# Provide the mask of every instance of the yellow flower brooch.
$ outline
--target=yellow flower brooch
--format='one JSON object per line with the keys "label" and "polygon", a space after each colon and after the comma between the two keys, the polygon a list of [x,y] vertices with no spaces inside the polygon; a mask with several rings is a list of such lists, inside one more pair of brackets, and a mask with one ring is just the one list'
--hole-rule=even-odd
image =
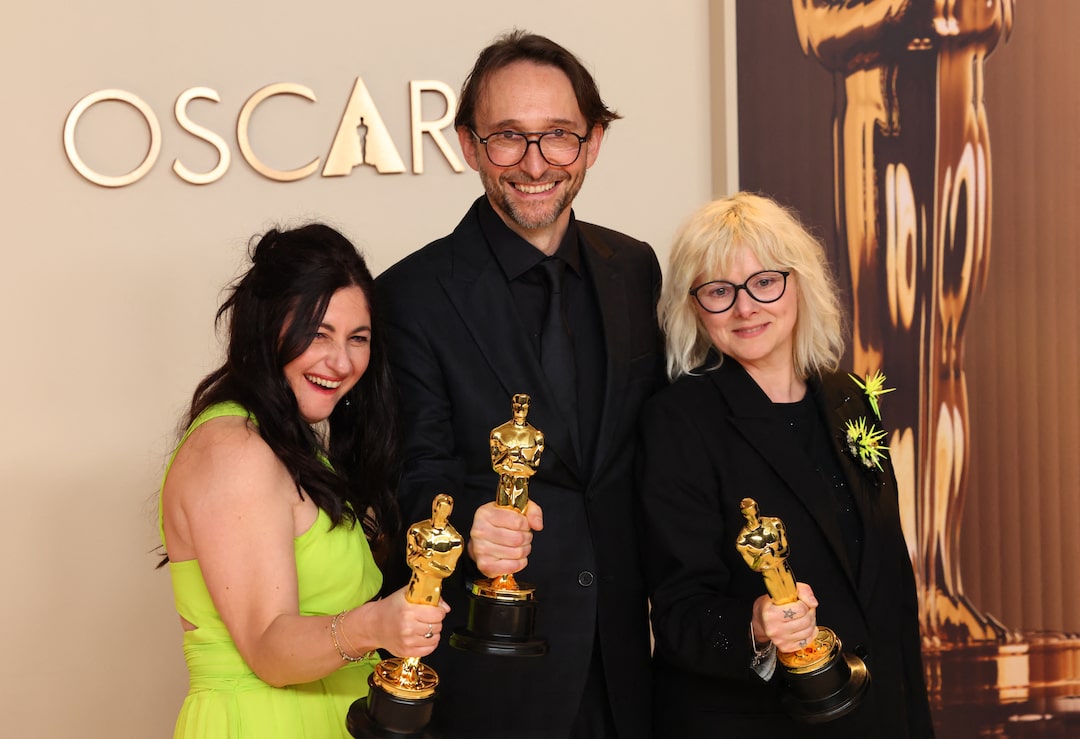
{"label": "yellow flower brooch", "polygon": [[[887,435],[886,431],[878,429],[864,417],[846,421],[844,430],[848,449],[854,458],[866,467],[882,470],[881,461],[887,457],[888,445],[880,443]],[[879,397],[892,391],[896,388],[884,388],[885,376],[879,369],[873,376],[868,375],[864,382],[854,375],[849,375],[852,379],[864,392],[877,420],[880,421]]]}

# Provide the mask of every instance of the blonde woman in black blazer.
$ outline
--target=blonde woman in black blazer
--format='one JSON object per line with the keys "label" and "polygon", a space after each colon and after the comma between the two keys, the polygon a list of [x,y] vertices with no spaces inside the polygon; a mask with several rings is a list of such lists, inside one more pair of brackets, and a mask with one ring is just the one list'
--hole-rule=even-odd
{"label": "blonde woman in black blazer", "polygon": [[[823,250],[791,214],[768,198],[742,193],[707,205],[692,216],[675,239],[660,305],[671,385],[645,405],[639,455],[641,496],[646,532],[643,541],[654,634],[654,732],[657,737],[787,735],[841,737],[931,737],[933,733],[922,671],[914,578],[900,523],[895,477],[882,438],[850,450],[845,429],[861,422],[869,434],[885,428],[877,414],[877,398],[836,366],[842,353],[843,315]],[[813,636],[818,622],[835,630],[847,650],[863,658],[873,678],[859,709],[833,722],[814,725],[796,723],[782,712],[774,650],[793,652]],[[785,522],[800,600],[781,607],[771,604],[761,575],[749,569],[734,545],[745,522],[739,507],[744,496],[756,499],[762,514]]]}

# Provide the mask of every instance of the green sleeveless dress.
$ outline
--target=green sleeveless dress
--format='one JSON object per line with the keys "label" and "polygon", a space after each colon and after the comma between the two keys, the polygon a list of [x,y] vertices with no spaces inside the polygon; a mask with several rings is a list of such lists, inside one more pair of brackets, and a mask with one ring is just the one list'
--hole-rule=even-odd
{"label": "green sleeveless dress", "polygon": [[[183,647],[190,678],[189,690],[176,723],[174,739],[350,739],[345,727],[346,714],[352,701],[368,693],[367,679],[379,659],[376,654],[360,662],[347,663],[327,677],[310,683],[275,688],[260,680],[243,660],[210,597],[197,560],[169,563],[177,613],[198,628],[183,633]],[[294,540],[301,615],[331,615],[361,605],[375,596],[382,585],[382,575],[374,561],[366,539],[359,529],[343,525],[331,529],[329,517],[321,509],[312,527]],[[250,416],[244,408],[234,402],[214,405],[193,421],[177,448],[177,452],[192,432],[208,420],[224,416]],[[165,541],[160,509],[161,539]],[[170,458],[165,477],[173,462]]]}

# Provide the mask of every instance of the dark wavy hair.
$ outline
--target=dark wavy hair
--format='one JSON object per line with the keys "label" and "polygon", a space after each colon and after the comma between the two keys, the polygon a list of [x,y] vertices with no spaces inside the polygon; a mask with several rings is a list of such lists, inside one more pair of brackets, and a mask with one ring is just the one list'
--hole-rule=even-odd
{"label": "dark wavy hair", "polygon": [[[398,445],[398,419],[383,330],[374,296],[373,276],[350,240],[329,226],[315,223],[290,230],[273,230],[252,239],[251,268],[230,286],[229,295],[216,313],[216,325],[227,319],[228,344],[225,362],[197,385],[186,420],[188,426],[202,411],[219,402],[236,401],[256,420],[259,434],[287,468],[301,497],[306,494],[336,525],[360,523],[376,554],[382,555],[400,523],[393,491]],[[352,286],[360,287],[367,300],[372,324],[369,365],[363,376],[331,413],[327,447],[302,417],[294,394],[284,375],[284,366],[307,350],[336,290]],[[332,466],[324,465],[316,454],[324,453]]]}
{"label": "dark wavy hair", "polygon": [[596,82],[582,62],[572,53],[558,44],[545,37],[517,29],[496,39],[480,53],[461,90],[455,122],[455,127],[475,128],[475,114],[486,80],[492,73],[518,61],[526,61],[558,68],[569,78],[579,107],[591,131],[594,125],[600,124],[605,131],[610,123],[620,118],[619,114],[607,107],[601,98]]}

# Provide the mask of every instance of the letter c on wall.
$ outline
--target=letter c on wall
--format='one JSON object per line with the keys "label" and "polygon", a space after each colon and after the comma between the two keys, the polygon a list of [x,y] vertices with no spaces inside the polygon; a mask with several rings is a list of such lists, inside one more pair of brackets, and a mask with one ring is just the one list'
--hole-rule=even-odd
{"label": "letter c on wall", "polygon": [[316,97],[313,91],[302,85],[291,83],[276,83],[264,87],[252,94],[244,104],[239,115],[237,126],[237,142],[242,155],[251,167],[260,174],[269,179],[282,182],[291,182],[305,178],[318,171],[321,159],[317,158],[301,168],[290,170],[277,170],[267,165],[258,158],[251,146],[249,132],[250,121],[255,108],[268,98],[278,95],[295,95],[316,103]]}
{"label": "letter c on wall", "polygon": [[[155,164],[160,152],[162,137],[159,122],[149,105],[139,97],[127,91],[118,89],[104,89],[89,94],[80,100],[72,109],[65,122],[63,137],[65,153],[69,161],[79,174],[94,184],[106,187],[121,187],[134,183],[146,175]],[[149,129],[150,135],[150,145],[147,153],[140,165],[127,174],[116,176],[104,175],[90,168],[80,157],[75,146],[75,130],[81,117],[85,111],[95,104],[109,100],[127,103],[136,109],[143,117]]]}

